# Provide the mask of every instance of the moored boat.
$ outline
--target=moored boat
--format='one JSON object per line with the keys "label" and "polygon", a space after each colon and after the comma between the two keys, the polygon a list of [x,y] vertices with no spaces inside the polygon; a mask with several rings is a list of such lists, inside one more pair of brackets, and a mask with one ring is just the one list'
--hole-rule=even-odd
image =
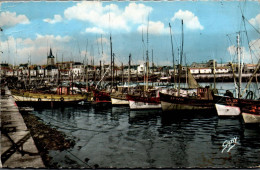
{"label": "moored boat", "polygon": [[255,114],[242,112],[243,119],[245,123],[260,123],[260,114]]}
{"label": "moored boat", "polygon": [[95,90],[91,91],[93,92],[93,100],[92,104],[99,105],[97,106],[103,105],[101,106],[111,105],[111,98],[109,94],[110,93],[108,93],[104,91]]}
{"label": "moored boat", "polygon": [[258,102],[252,103],[249,105],[244,105],[241,109],[243,119],[246,124],[260,123],[260,102],[258,99]]}
{"label": "moored boat", "polygon": [[222,96],[214,95],[214,99],[216,102],[215,106],[217,111],[218,116],[239,116],[242,112],[246,114],[248,114],[247,113],[252,115],[257,114],[255,115],[260,114],[258,110],[258,107],[260,107],[259,100],[246,99],[230,97],[228,96]]}
{"label": "moored boat", "polygon": [[139,96],[133,95],[127,95],[127,98],[129,102],[129,106],[131,110],[137,110],[141,109],[139,110],[150,109],[161,109],[161,107],[160,98],[158,97]]}
{"label": "moored boat", "polygon": [[112,92],[110,95],[111,99],[111,102],[113,106],[124,106],[129,105],[129,101],[127,99],[126,95],[128,94],[128,90],[134,89],[132,88],[135,86],[124,85],[122,86],[117,86],[117,90],[116,92]]}
{"label": "moored boat", "polygon": [[198,88],[197,91],[198,91],[196,95],[195,94],[192,96],[184,96],[186,97],[180,96],[176,96],[168,94],[162,93],[160,93],[160,97],[162,109],[163,111],[182,110],[197,110],[210,109],[214,108],[214,103],[211,91],[208,87],[204,88]]}
{"label": "moored boat", "polygon": [[14,98],[17,105],[20,106],[36,105],[40,106],[43,105],[47,106],[60,105],[64,105],[64,103],[74,104],[78,104],[76,103],[86,100],[87,96],[83,94],[73,94],[69,89],[69,87],[58,87],[56,92],[46,91],[40,91],[36,92],[30,91],[24,90],[26,91],[11,90],[13,98]]}
{"label": "moored boat", "polygon": [[86,99],[86,97],[87,96],[78,94],[72,95],[62,95],[52,94],[36,93],[26,92],[28,93],[20,94],[14,94],[12,95],[15,100],[18,106],[37,105],[55,105],[59,104],[61,105],[64,103],[68,103],[72,104],[75,103],[75,104]]}
{"label": "moored boat", "polygon": [[[218,116],[236,116],[240,115],[241,111],[239,105],[239,99],[235,98],[234,98],[231,96],[224,96],[214,95],[214,99],[216,102],[216,104],[215,105]],[[226,95],[230,92],[228,91],[227,90]]]}
{"label": "moored boat", "polygon": [[127,99],[125,94],[121,94],[123,95],[119,95],[115,96],[116,95],[111,96],[111,102],[113,106],[117,105],[118,106],[125,105],[129,105],[129,101]]}
{"label": "moored boat", "polygon": [[136,93],[132,95],[127,95],[127,98],[129,102],[129,106],[131,110],[135,110],[156,109],[161,109],[161,104],[158,89],[150,89],[147,91],[143,91],[141,88],[140,94]]}

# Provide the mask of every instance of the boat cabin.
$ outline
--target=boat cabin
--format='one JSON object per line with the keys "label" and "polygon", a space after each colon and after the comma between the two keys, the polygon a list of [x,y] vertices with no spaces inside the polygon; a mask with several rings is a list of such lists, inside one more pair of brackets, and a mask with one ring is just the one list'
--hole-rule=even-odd
{"label": "boat cabin", "polygon": [[70,87],[64,86],[60,86],[58,87],[57,88],[57,94],[60,95],[67,95],[72,94],[70,90]]}
{"label": "boat cabin", "polygon": [[197,88],[197,97],[201,99],[209,100],[213,100],[212,92],[210,88],[208,87],[210,86],[205,86],[207,87],[201,87]]}

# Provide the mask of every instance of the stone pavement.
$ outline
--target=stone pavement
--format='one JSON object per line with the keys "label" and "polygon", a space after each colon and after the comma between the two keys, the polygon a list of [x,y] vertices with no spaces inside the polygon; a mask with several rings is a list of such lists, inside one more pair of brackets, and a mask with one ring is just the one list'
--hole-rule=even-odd
{"label": "stone pavement", "polygon": [[9,90],[5,86],[5,95],[1,95],[0,100],[1,113],[0,111],[1,119],[1,157],[0,168],[43,168],[45,167],[41,157],[37,149],[33,139],[30,133],[25,124],[22,116],[18,109],[18,108]]}

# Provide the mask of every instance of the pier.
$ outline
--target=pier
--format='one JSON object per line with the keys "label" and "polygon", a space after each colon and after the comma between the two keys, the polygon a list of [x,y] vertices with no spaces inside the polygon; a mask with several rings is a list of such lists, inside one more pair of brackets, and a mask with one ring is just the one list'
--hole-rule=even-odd
{"label": "pier", "polygon": [[1,103],[1,157],[0,168],[44,168],[45,166],[40,155],[33,139],[31,135],[24,122],[24,120],[16,105],[16,104],[10,92],[7,87],[5,87],[2,94],[0,99]]}

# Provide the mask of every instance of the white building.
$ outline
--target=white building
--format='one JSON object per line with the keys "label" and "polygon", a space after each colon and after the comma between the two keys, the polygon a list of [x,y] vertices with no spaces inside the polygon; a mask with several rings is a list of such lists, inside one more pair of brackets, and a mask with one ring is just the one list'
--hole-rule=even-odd
{"label": "white building", "polygon": [[208,74],[212,73],[212,69],[210,68],[199,68],[200,75],[201,74]]}
{"label": "white building", "polygon": [[229,71],[230,70],[226,67],[216,67],[215,70],[216,75],[218,73],[228,73]]}

